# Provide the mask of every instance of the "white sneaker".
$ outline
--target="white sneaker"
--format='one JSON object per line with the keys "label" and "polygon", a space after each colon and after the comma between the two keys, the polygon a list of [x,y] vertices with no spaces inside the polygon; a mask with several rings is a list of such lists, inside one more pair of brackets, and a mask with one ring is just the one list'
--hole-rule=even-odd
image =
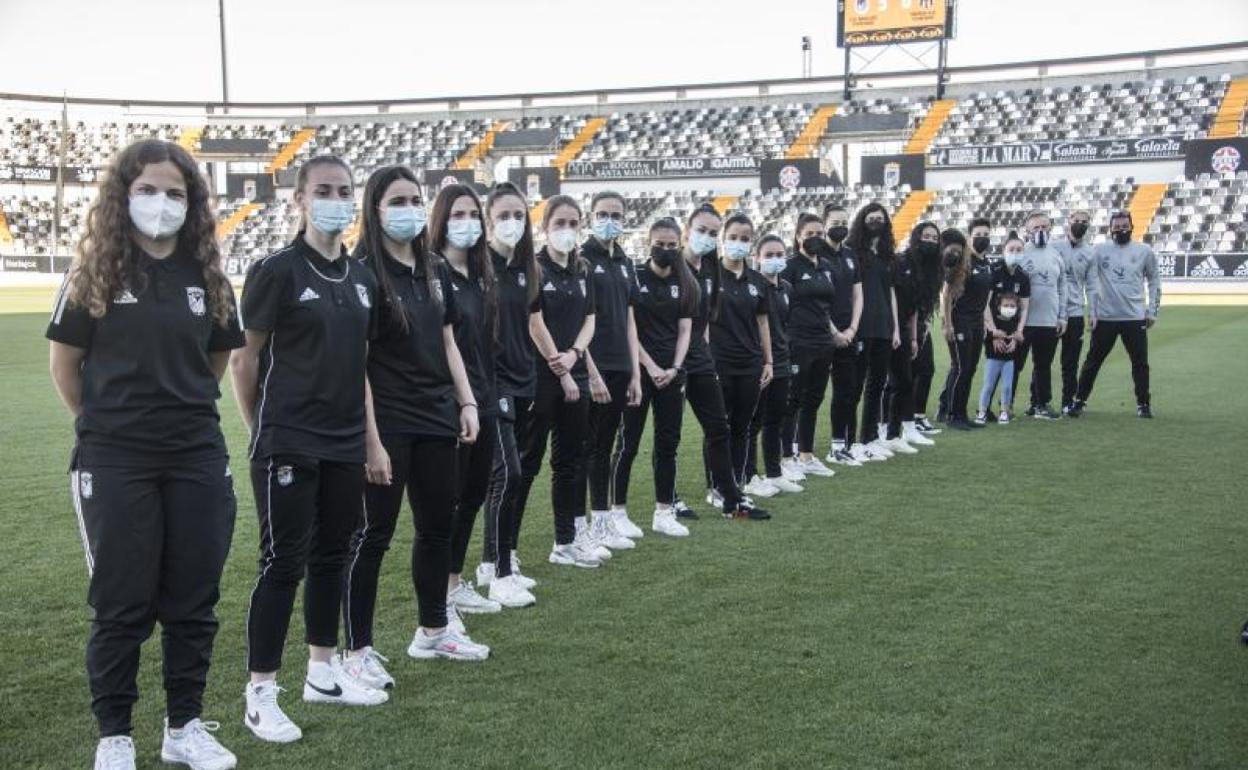
{"label": "white sneaker", "polygon": [[548,561],[552,564],[563,566],[574,566],[584,568],[596,568],[601,566],[602,562],[595,553],[587,551],[575,541],[572,543],[563,545],[555,544],[549,554]]}
{"label": "white sneaker", "polygon": [[866,445],[868,450],[882,460],[890,459],[895,455],[885,444],[883,440],[877,438]]}
{"label": "white sneaker", "polygon": [[258,738],[264,741],[278,743],[287,743],[299,740],[302,736],[302,730],[287,717],[278,704],[278,694],[283,690],[273,681],[257,682],[249,682],[245,688],[245,704],[244,725]]}
{"label": "white sneaker", "polygon": [[448,602],[445,606],[445,612],[447,623],[447,627],[460,634],[466,634],[466,629],[461,615],[456,606],[452,603]]}
{"label": "white sneaker", "polygon": [[756,475],[745,485],[743,490],[746,494],[764,498],[772,497],[778,494],[781,490],[768,480]]}
{"label": "white sneaker", "polygon": [[851,446],[850,455],[861,464],[868,462],[876,462],[886,460],[883,456],[876,454],[869,446],[857,443]]}
{"label": "white sneaker", "polygon": [[835,471],[827,467],[817,458],[812,455],[809,459],[800,461],[800,468],[803,473],[808,476],[830,477],[835,475]]}
{"label": "white sneaker", "polygon": [[690,533],[689,529],[677,520],[674,509],[670,508],[663,510],[655,509],[652,522],[652,531],[674,537],[687,537]]}
{"label": "white sneaker", "polygon": [[613,554],[598,538],[592,530],[585,518],[577,518],[576,523],[576,532],[574,542],[584,550],[595,555],[601,562],[605,562],[612,558]]}
{"label": "white sneaker", "polygon": [[626,509],[612,509],[609,513],[613,518],[616,531],[625,537],[634,540],[644,537],[644,531],[629,519]]}
{"label": "white sneaker", "polygon": [[903,427],[902,438],[908,443],[912,445],[923,446],[934,446],[936,442],[921,433],[913,422],[903,422]]}
{"label": "white sneaker", "polygon": [[395,681],[385,668],[384,663],[389,662],[387,658],[378,652],[373,647],[367,646],[354,655],[343,655],[343,669],[346,674],[363,686],[382,690],[394,688]]}
{"label": "white sneaker", "polygon": [[782,475],[790,481],[796,483],[806,481],[806,476],[802,471],[799,463],[796,457],[782,458],[781,465]]}
{"label": "white sneaker", "polygon": [[917,454],[918,450],[911,446],[903,439],[899,437],[897,438],[884,440],[884,444],[887,449],[895,454]]}
{"label": "white sneaker", "polygon": [[452,660],[467,661],[484,661],[489,657],[490,647],[474,642],[465,635],[449,627],[433,635],[426,633],[424,629],[418,629],[407,651],[408,655],[415,659],[427,660],[440,657]]}
{"label": "white sneaker", "polygon": [[521,586],[530,591],[537,586],[537,581],[521,573],[521,562],[515,550],[510,551],[511,567],[511,574],[516,577]]}
{"label": "white sneaker", "polygon": [[345,671],[340,657],[336,655],[327,663],[310,661],[304,685],[303,701],[313,703],[329,703],[358,706],[375,706],[387,702],[389,697],[385,691],[364,685],[351,677]]}
{"label": "white sneaker", "polygon": [[237,765],[237,759],[234,754],[222,746],[212,734],[221,727],[218,722],[205,722],[197,718],[192,720],[175,732],[170,729],[166,717],[161,753],[162,762],[173,764],[184,764],[195,770],[233,770]]}
{"label": "white sneaker", "polygon": [[707,505],[719,510],[723,508],[723,495],[717,490],[711,489],[707,491],[706,499]]}
{"label": "white sneaker", "polygon": [[483,562],[475,569],[476,585],[482,588],[488,588],[495,575],[496,571],[495,564]]}
{"label": "white sneaker", "polygon": [[454,604],[457,610],[462,614],[491,614],[501,611],[501,605],[480,595],[473,587],[472,582],[461,579],[454,590],[448,591],[447,600],[448,604]]}
{"label": "white sneaker", "polygon": [[94,770],[135,770],[135,750],[133,742],[130,736],[118,735],[100,739],[97,745],[94,764]]}
{"label": "white sneaker", "polygon": [[614,525],[614,517],[608,511],[591,513],[592,522],[590,526],[591,532],[603,546],[610,550],[630,550],[636,547],[633,541],[620,533]]}
{"label": "white sneaker", "polygon": [[516,579],[516,575],[510,575],[498,579],[491,583],[489,591],[490,599],[507,608],[520,608],[535,604],[536,600],[535,596],[521,585]]}
{"label": "white sneaker", "polygon": [[780,492],[789,493],[799,493],[805,490],[802,486],[794,482],[790,481],[782,475],[781,476],[772,478],[770,477],[766,479],[769,484]]}
{"label": "white sneaker", "polygon": [[827,458],[829,462],[848,467],[861,467],[862,462],[858,459],[849,451],[842,447],[834,450],[831,455]]}

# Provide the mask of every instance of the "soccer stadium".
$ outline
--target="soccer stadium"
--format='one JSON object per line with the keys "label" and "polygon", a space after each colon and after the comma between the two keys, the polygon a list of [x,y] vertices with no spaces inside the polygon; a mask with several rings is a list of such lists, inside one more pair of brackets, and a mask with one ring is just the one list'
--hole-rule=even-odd
{"label": "soccer stadium", "polygon": [[[695,77],[730,48],[643,65],[661,47],[628,21],[629,43],[602,42],[601,61],[571,80],[532,47],[602,33],[599,19],[486,0],[481,22],[520,14],[513,47],[474,63],[429,30],[412,40],[461,89],[384,77],[353,95],[300,61],[298,45],[375,56],[369,71],[400,67],[399,41],[332,40],[309,4],[220,1],[186,13],[204,89],[110,63],[110,76],[56,84],[0,52],[0,452],[5,460],[0,515],[5,660],[0,767],[127,770],[169,763],[196,768],[650,768],[1243,767],[1248,756],[1248,609],[1242,576],[1248,490],[1248,11],[1236,0],[1188,10],[1159,2],[1053,3],[1056,13],[1113,21],[1058,43],[1009,43],[1033,4],[967,0],[838,0],[671,11],[719,36],[745,36],[772,14],[814,17],[784,27],[785,52],[748,51],[762,59],[801,53],[801,77],[733,61],[730,80]],[[15,2],[0,44],[64,55],[96,33],[142,51],[124,16],[165,7],[145,0],[110,0],[74,19],[75,4]],[[347,13],[410,26],[415,10],[365,1]],[[530,90],[497,87],[506,68],[528,69]],[[291,48],[263,67],[254,48]],[[611,14],[663,12],[649,1]],[[289,25],[266,39],[242,28]]]}

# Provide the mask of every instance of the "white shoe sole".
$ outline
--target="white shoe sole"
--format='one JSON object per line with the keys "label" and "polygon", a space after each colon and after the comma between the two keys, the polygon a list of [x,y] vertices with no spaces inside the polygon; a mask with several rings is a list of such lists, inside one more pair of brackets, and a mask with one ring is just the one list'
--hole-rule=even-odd
{"label": "white shoe sole", "polygon": [[536,603],[536,598],[530,595],[528,598],[512,599],[504,600],[496,598],[493,600],[498,602],[504,607],[510,609],[516,609],[531,606]]}
{"label": "white shoe sole", "polygon": [[496,603],[489,605],[467,605],[455,603],[455,607],[458,612],[462,614],[493,614],[497,613],[501,610],[501,606],[494,606]]}
{"label": "white shoe sole", "polygon": [[[196,765],[192,761],[184,758],[174,756],[165,752],[162,746],[160,757],[163,763],[168,764],[184,765],[195,769]],[[237,767],[237,759],[236,756],[233,760],[211,765],[200,764],[199,768],[210,767],[214,770],[232,770]],[[276,742],[291,742],[289,741],[273,741]]]}
{"label": "white shoe sole", "polygon": [[300,730],[277,733],[262,731],[251,725],[245,716],[243,723],[246,728],[258,739],[264,742],[282,744],[291,743],[302,739],[302,731]]}
{"label": "white shoe sole", "polygon": [[377,691],[383,698],[374,700],[364,701],[348,700],[340,696],[338,697],[327,695],[312,688],[305,683],[303,694],[303,701],[310,703],[320,703],[353,706],[371,706],[382,705],[388,701],[388,695],[383,691]]}
{"label": "white shoe sole", "polygon": [[419,660],[431,660],[439,658],[450,660],[470,662],[480,662],[488,659],[489,655],[488,651],[483,655],[467,654],[431,649],[409,645],[407,651],[408,657]]}
{"label": "white shoe sole", "polygon": [[552,553],[548,558],[549,563],[559,566],[572,566],[587,569],[594,569],[601,566],[601,562],[597,562],[579,561],[568,557],[558,556]]}
{"label": "white shoe sole", "polygon": [[651,527],[653,532],[670,537],[681,538],[689,536],[689,531],[669,531],[665,529]]}

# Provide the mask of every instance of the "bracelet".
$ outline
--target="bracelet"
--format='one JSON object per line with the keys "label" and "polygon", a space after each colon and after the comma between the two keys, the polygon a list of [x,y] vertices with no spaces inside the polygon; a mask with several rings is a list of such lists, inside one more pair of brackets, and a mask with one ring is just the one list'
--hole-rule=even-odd
{"label": "bracelet", "polygon": [[773,366],[773,362],[771,361],[764,361],[763,364],[765,366]]}
{"label": "bracelet", "polygon": [[478,410],[478,405],[473,402],[469,402],[465,403],[459,405],[459,411],[463,411],[466,408],[471,407]]}

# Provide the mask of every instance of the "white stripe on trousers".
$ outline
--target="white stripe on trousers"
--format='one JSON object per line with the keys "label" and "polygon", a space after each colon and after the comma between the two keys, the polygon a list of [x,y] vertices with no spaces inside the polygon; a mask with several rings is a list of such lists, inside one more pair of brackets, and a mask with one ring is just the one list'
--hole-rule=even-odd
{"label": "white stripe on trousers", "polygon": [[[356,650],[355,643],[355,637],[350,609],[351,593],[355,568],[367,537],[370,526],[369,514],[367,502],[367,493],[362,496],[362,505],[363,525],[350,565],[347,570],[347,579],[344,593],[345,625],[347,649],[351,651]],[[400,513],[402,506],[402,490],[400,496]]]}
{"label": "white stripe on trousers", "polygon": [[262,529],[266,524],[269,535],[269,547],[265,557],[264,564],[258,575],[249,600],[245,624],[245,634],[246,638],[245,651],[250,666],[250,630],[252,619],[252,608],[256,592],[275,558],[275,543],[272,532],[272,508],[271,499],[273,458],[270,456],[266,470],[266,503],[265,520],[262,524]]}
{"label": "white stripe on trousers", "polygon": [[89,577],[93,576],[94,570],[94,559],[85,523],[81,491],[81,473],[78,469],[70,472],[71,488],[71,497],[82,542]]}

